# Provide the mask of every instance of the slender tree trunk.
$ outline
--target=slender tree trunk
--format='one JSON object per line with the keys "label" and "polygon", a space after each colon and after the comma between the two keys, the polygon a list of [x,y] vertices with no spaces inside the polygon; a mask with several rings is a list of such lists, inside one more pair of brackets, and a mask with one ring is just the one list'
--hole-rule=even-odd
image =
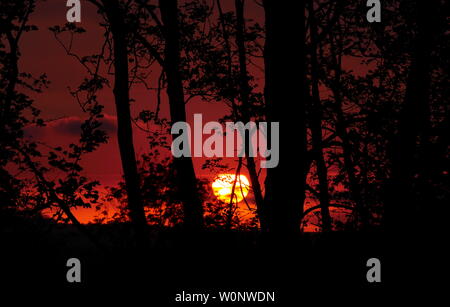
{"label": "slender tree trunk", "polygon": [[127,194],[129,215],[135,229],[138,244],[142,247],[146,244],[146,228],[147,224],[141,196],[140,186],[133,140],[133,136],[130,109],[128,59],[126,28],[124,22],[124,14],[118,0],[104,0],[103,3],[111,28],[114,44],[113,50],[114,54],[114,66],[115,70],[114,77],[114,92],[118,129],[117,134],[119,147]]}
{"label": "slender tree trunk", "polygon": [[12,103],[15,93],[16,85],[18,81],[19,76],[18,61],[18,42],[13,36],[12,32],[7,32],[6,35],[8,39],[10,51],[8,55],[9,60],[8,65],[8,73],[6,74],[8,78],[8,84],[5,89],[6,97],[4,103],[1,107],[0,120],[0,124],[3,132],[5,121],[9,114]]}
{"label": "slender tree trunk", "polygon": [[398,132],[392,142],[392,166],[391,175],[387,189],[385,214],[384,218],[386,226],[391,232],[408,232],[420,216],[415,216],[419,205],[414,195],[413,182],[414,173],[421,169],[421,163],[427,162],[417,157],[419,142],[427,142],[427,132],[429,128],[430,114],[429,98],[430,76],[430,60],[432,44],[432,37],[436,34],[433,26],[439,0],[426,2],[422,1],[416,1],[416,9],[418,30],[414,39],[412,61],[408,78],[404,104],[400,114]]}
{"label": "slender tree trunk", "polygon": [[316,159],[316,165],[319,184],[319,197],[322,220],[322,231],[327,232],[332,231],[331,218],[329,208],[330,203],[328,181],[328,170],[325,161],[323,149],[322,134],[322,108],[319,91],[319,74],[317,56],[317,26],[314,14],[313,2],[310,0],[309,5],[310,32],[311,40],[311,71],[312,93],[312,109],[311,128],[313,149]]}
{"label": "slender tree trunk", "polygon": [[305,193],[307,169],[307,158],[305,112],[305,105],[307,94],[306,88],[305,49],[304,43],[305,35],[304,15],[305,9],[304,1],[287,1],[265,0],[264,4],[266,23],[266,38],[264,50],[265,68],[265,98],[268,121],[280,122],[280,159],[277,167],[268,169],[265,184],[265,205],[269,214],[269,231],[275,235],[286,234],[285,238],[300,232],[300,219],[302,215]]}
{"label": "slender tree trunk", "polygon": [[[239,76],[241,107],[241,119],[245,124],[251,120],[250,111],[250,102],[249,100],[250,90],[247,67],[247,58],[244,37],[245,31],[244,8],[244,0],[235,0],[235,5],[237,22],[236,37],[236,44],[238,48],[239,66]],[[249,156],[246,152],[247,170],[248,168],[252,189],[254,196],[261,227],[263,231],[267,231],[267,225],[266,218],[263,206],[264,206],[264,201],[259,180],[254,158]],[[247,149],[252,145],[250,139],[245,143]]]}
{"label": "slender tree trunk", "polygon": [[235,179],[232,186],[230,200],[228,205],[227,218],[226,228],[229,230],[231,229],[232,225],[233,218],[235,210],[234,211],[235,207],[234,204],[236,193],[235,194],[236,186],[237,182],[238,182],[241,169],[243,161],[242,157],[239,157],[238,162],[238,163],[235,174]]}
{"label": "slender tree trunk", "polygon": [[344,113],[342,109],[341,72],[342,74],[341,56],[339,55],[333,54],[333,64],[335,67],[335,77],[333,83],[332,90],[335,102],[335,110],[337,119],[336,126],[336,131],[341,140],[342,144],[343,157],[345,169],[348,177],[350,194],[352,199],[355,204],[355,221],[356,227],[360,223],[363,230],[369,226],[369,213],[363,201],[361,186],[357,178],[355,168],[356,166],[352,157],[352,153],[356,148],[351,145],[349,136],[347,130],[347,126],[345,122]]}
{"label": "slender tree trunk", "polygon": [[[185,104],[182,80],[180,73],[180,49],[177,0],[160,0],[159,3],[162,21],[164,24],[164,33],[166,41],[165,50],[164,68],[167,78],[167,92],[169,100],[171,119],[173,123],[186,120]],[[203,213],[202,202],[198,192],[197,181],[193,164],[191,157],[182,157],[178,158],[174,158],[174,168],[178,187],[184,210],[184,221],[187,228],[192,230],[201,229],[203,224]]]}
{"label": "slender tree trunk", "polygon": [[351,197],[355,204],[356,218],[356,226],[360,223],[362,229],[366,229],[369,223],[369,218],[367,209],[363,203],[361,187],[358,181],[356,174],[355,168],[356,166],[353,160],[352,155],[352,151],[353,147],[350,142],[342,110],[342,102],[338,92],[333,95],[335,96],[337,120],[336,126],[337,134],[341,139],[342,145],[344,165],[347,175],[349,182],[349,188]]}

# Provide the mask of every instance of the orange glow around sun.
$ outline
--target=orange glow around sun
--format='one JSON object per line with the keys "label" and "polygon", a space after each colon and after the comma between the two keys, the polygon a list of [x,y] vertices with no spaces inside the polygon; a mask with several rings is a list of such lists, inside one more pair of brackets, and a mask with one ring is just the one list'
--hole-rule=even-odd
{"label": "orange glow around sun", "polygon": [[[230,202],[232,195],[232,191],[233,185],[236,179],[235,174],[219,174],[215,179],[212,184],[213,193],[218,199],[226,203]],[[235,187],[234,193],[233,202],[237,203],[243,200],[247,195],[249,191],[250,187],[250,183],[245,175],[239,175],[236,182]]]}

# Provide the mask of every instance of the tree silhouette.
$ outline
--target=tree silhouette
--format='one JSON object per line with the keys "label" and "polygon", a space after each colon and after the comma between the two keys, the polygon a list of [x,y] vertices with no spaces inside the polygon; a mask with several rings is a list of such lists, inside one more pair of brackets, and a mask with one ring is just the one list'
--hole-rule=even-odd
{"label": "tree silhouette", "polygon": [[308,16],[310,27],[311,49],[311,83],[312,91],[311,98],[312,102],[311,113],[311,121],[310,126],[312,137],[313,150],[316,161],[317,172],[319,181],[319,197],[322,221],[322,229],[325,233],[331,231],[331,219],[329,209],[330,202],[329,195],[328,172],[323,152],[322,145],[323,140],[322,131],[322,108],[319,90],[319,85],[317,52],[318,44],[316,18],[312,0],[308,1]]}
{"label": "tree silhouette", "polygon": [[404,101],[398,117],[398,130],[391,141],[391,175],[388,183],[386,205],[386,212],[385,217],[388,229],[392,231],[404,231],[412,228],[412,223],[417,223],[420,217],[416,214],[422,211],[420,202],[428,201],[428,197],[434,198],[431,194],[424,198],[416,194],[427,193],[422,186],[418,185],[418,181],[422,181],[425,186],[429,185],[428,171],[429,157],[426,153],[430,145],[431,112],[430,93],[432,68],[431,63],[432,52],[436,47],[436,39],[440,34],[442,27],[442,16],[439,12],[441,5],[440,1],[433,1],[426,3],[415,1],[410,4],[409,10],[416,18],[416,32],[412,34],[410,46],[411,60],[408,70]]}
{"label": "tree silhouette", "polygon": [[139,242],[145,245],[146,229],[146,220],[142,200],[142,196],[139,187],[139,182],[136,159],[134,148],[132,127],[130,110],[129,83],[128,48],[126,25],[123,20],[126,18],[126,13],[118,1],[103,1],[103,7],[111,27],[114,49],[114,65],[115,69],[114,78],[114,91],[118,128],[117,133],[122,165],[126,186],[129,211],[131,220],[135,225]]}
{"label": "tree silhouette", "polygon": [[47,210],[59,221],[70,222],[100,248],[104,249],[96,238],[79,222],[72,212],[72,208],[90,206],[98,202],[99,196],[96,187],[99,183],[82,175],[83,168],[80,163],[84,155],[96,150],[100,144],[107,140],[103,131],[99,129],[102,107],[94,100],[86,103],[83,110],[89,116],[80,127],[80,142],[70,144],[68,148],[49,146],[25,136],[25,129],[43,127],[47,124],[40,116],[40,111],[33,105],[34,101],[27,93],[42,93],[49,83],[45,74],[35,78],[31,74],[20,71],[20,41],[27,32],[38,30],[36,26],[29,24],[30,15],[35,11],[36,1],[28,1],[17,3],[5,0],[2,4],[1,35],[1,70],[2,78],[0,91],[1,103],[0,135],[2,146],[0,172],[3,179],[1,188],[2,200],[2,208],[10,213],[28,218],[34,218]]}
{"label": "tree silhouette", "polygon": [[[171,119],[173,123],[181,121],[186,122],[185,104],[182,81],[180,73],[180,40],[179,38],[180,32],[178,24],[178,15],[177,0],[171,0],[167,1],[161,0],[159,3],[163,25],[163,31],[165,39],[164,60],[164,68],[167,78],[167,92],[169,100]],[[181,199],[184,205],[185,224],[188,229],[201,229],[203,221],[203,212],[201,200],[198,194],[196,177],[191,157],[181,157],[179,158],[174,158],[174,166]]]}
{"label": "tree silhouette", "polygon": [[[265,200],[270,221],[269,226],[271,233],[288,235],[297,233],[300,229],[300,217],[302,213],[305,194],[305,184],[307,172],[306,129],[306,118],[305,114],[306,94],[305,44],[301,42],[305,37],[304,15],[305,7],[304,1],[281,3],[276,1],[264,0],[266,34],[264,51],[265,63],[265,100],[268,120],[280,122],[280,163],[276,168],[268,169],[265,185]],[[298,44],[294,47],[286,45],[291,39],[298,40]],[[291,163],[289,158],[292,153],[296,161]]]}
{"label": "tree silhouette", "polygon": [[[157,4],[150,1],[88,0],[98,8],[104,40],[99,54],[80,56],[63,43],[62,35],[69,35],[70,41],[85,30],[72,24],[50,28],[67,55],[76,59],[85,69],[84,80],[71,93],[86,118],[80,129],[80,140],[66,148],[49,146],[40,140],[26,137],[26,130],[46,125],[32,97],[44,91],[49,82],[45,75],[36,78],[21,70],[21,39],[27,33],[38,29],[28,23],[38,1],[5,1],[1,3],[0,86],[0,135],[2,146],[0,157],[0,190],[1,210],[9,215],[37,216],[50,211],[55,221],[73,224],[99,245],[98,240],[76,218],[72,209],[100,204],[99,182],[89,180],[81,160],[108,140],[101,128],[103,109],[97,95],[112,84],[117,118],[119,151],[124,181],[111,189],[104,206],[114,197],[124,208],[119,211],[116,225],[131,222],[139,247],[147,246],[153,229],[178,228],[177,224],[191,236],[199,230],[223,229],[229,233],[258,229],[261,236],[271,242],[297,246],[296,239],[313,226],[325,233],[338,230],[369,231],[383,229],[388,233],[408,234],[412,230],[420,231],[420,222],[434,220],[448,199],[448,71],[448,28],[445,9],[449,6],[438,0],[427,2],[386,0],[382,23],[366,23],[366,8],[358,3],[317,0],[286,2],[266,0],[262,3],[240,0],[232,2],[160,0]],[[212,169],[210,175],[226,171],[236,174],[229,203],[215,200],[206,186],[212,182],[201,181],[191,157],[171,158],[166,141],[161,142],[154,136],[160,132],[167,139],[171,137],[163,103],[167,103],[171,123],[187,121],[186,113],[192,100],[200,100],[213,113],[217,104],[226,109],[218,120],[280,122],[280,161],[277,167],[263,171],[257,167],[258,159],[245,155],[224,166],[225,158],[208,159],[203,169]],[[156,98],[135,116],[131,113],[133,91],[138,84]],[[239,174],[247,171],[250,178],[250,194],[240,205],[236,203]],[[137,157],[133,140],[139,128],[148,139],[148,151]],[[247,205],[250,217],[246,223],[236,212],[241,205]],[[249,11],[257,8],[265,13],[255,21]]]}

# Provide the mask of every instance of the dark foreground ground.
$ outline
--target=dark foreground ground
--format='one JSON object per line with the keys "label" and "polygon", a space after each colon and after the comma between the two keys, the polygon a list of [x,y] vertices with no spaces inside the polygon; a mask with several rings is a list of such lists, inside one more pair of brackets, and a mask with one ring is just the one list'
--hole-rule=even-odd
{"label": "dark foreground ground", "polygon": [[[188,235],[176,230],[152,230],[152,248],[140,253],[130,246],[129,227],[122,224],[89,226],[90,230],[107,246],[108,251],[100,251],[89,240],[70,225],[54,225],[50,227],[43,222],[17,221],[2,225],[0,274],[1,282],[0,292],[2,299],[7,295],[11,295],[16,303],[8,306],[21,306],[20,300],[42,301],[47,306],[64,306],[73,299],[91,306],[96,301],[107,307],[107,302],[126,302],[124,306],[189,306],[201,304],[175,302],[176,293],[209,293],[211,297],[221,291],[275,291],[276,302],[269,305],[290,306],[323,306],[354,302],[361,306],[376,299],[385,302],[387,292],[413,298],[425,291],[425,287],[435,282],[430,273],[436,273],[441,263],[432,250],[433,243],[421,237],[396,239],[381,233],[335,233],[325,236],[319,233],[305,234],[292,246],[263,244],[260,236],[256,233],[209,231],[202,235]],[[82,266],[82,283],[76,284],[66,282],[66,261],[73,257],[80,259]],[[381,261],[381,283],[369,283],[366,278],[368,259],[374,257]],[[225,306],[237,303],[222,303],[210,301],[207,306],[218,305]],[[407,289],[406,294],[402,294],[401,289]]]}

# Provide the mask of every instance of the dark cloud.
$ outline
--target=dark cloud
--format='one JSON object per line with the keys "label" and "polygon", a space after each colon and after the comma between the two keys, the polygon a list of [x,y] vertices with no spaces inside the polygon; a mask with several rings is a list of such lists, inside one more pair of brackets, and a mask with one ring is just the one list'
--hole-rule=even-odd
{"label": "dark cloud", "polygon": [[[42,138],[59,136],[66,137],[78,137],[81,132],[81,126],[84,122],[84,119],[75,116],[71,116],[47,122],[45,127],[30,126],[25,129],[25,134],[30,137],[42,139]],[[101,120],[102,125],[101,125],[100,129],[105,131],[109,136],[115,135],[117,128],[117,122],[115,116],[106,115]]]}

